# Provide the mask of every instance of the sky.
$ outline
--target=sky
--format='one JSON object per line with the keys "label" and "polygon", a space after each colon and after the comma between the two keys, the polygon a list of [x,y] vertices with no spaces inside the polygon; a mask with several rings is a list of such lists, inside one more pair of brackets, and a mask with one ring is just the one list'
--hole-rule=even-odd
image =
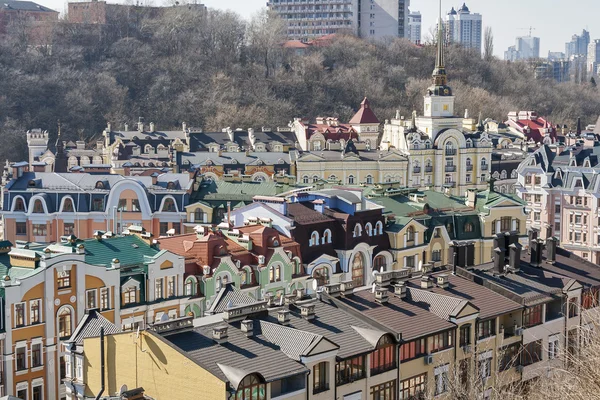
{"label": "sky", "polygon": [[[600,38],[600,29],[595,20],[600,13],[600,0],[467,0],[466,4],[472,12],[482,14],[484,27],[491,26],[494,34],[494,51],[497,56],[502,57],[505,50],[514,43],[517,36],[528,36],[529,28],[533,27],[532,36],[541,37],[541,56],[546,57],[549,50],[564,52],[565,43],[570,40],[572,34],[580,34],[583,29],[589,29],[592,40]],[[209,7],[221,9],[228,9],[240,13],[244,18],[249,18],[262,8],[266,8],[266,0],[198,0]],[[421,11],[423,18],[423,25],[422,29],[424,36],[436,22],[438,15],[438,0],[411,0],[410,10]],[[66,7],[66,2],[59,0],[36,0],[41,4],[55,9],[62,12]],[[462,5],[462,0],[443,0],[443,12],[447,13],[453,6],[457,9]],[[162,0],[153,0],[154,4],[161,4]],[[120,2],[114,0],[108,2]]]}

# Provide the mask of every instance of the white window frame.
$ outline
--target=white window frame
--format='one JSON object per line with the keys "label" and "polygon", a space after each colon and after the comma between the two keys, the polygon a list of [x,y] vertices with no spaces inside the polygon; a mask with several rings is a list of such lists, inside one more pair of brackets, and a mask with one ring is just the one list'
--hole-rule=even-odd
{"label": "white window frame", "polygon": [[548,359],[551,360],[558,358],[559,346],[560,340],[559,335],[553,335],[548,338]]}
{"label": "white window frame", "polygon": [[[98,293],[97,289],[90,289],[85,291],[85,309],[93,309],[98,308]],[[94,304],[92,308],[91,306],[90,308],[88,299],[89,300],[88,296],[93,292],[94,297]]]}
{"label": "white window frame", "polygon": [[19,391],[24,390],[26,394],[26,397],[24,398],[29,398],[29,383],[27,382],[18,382],[16,386],[16,391],[15,395],[17,395]]}
{"label": "white window frame", "polygon": [[[101,311],[105,310],[109,310],[111,305],[110,288],[108,287],[103,287],[99,289],[100,294],[99,298],[99,302],[98,305]],[[103,292],[105,292],[108,294],[106,295],[107,301],[106,308],[103,308],[101,302],[102,304],[102,296]]]}
{"label": "white window frame", "polygon": [[38,307],[38,320],[37,324],[42,323],[43,319],[42,314],[43,309],[42,304],[42,300],[40,299],[29,300],[29,320],[30,324],[33,324],[32,311],[32,306],[37,303]]}
{"label": "white window frame", "polygon": [[83,357],[81,356],[76,356],[75,359],[76,366],[75,371],[76,375],[75,378],[76,379],[79,381],[83,381]]}
{"label": "white window frame", "polygon": [[449,363],[441,366],[434,369],[435,385],[435,396],[442,395],[448,391],[448,379]]}
{"label": "white window frame", "polygon": [[33,389],[37,387],[40,387],[41,389],[41,400],[44,400],[44,382],[43,378],[39,378],[32,380],[32,382],[31,386],[32,386],[31,393],[31,397],[33,400]]}
{"label": "white window frame", "polygon": [[[19,303],[14,303],[13,309],[14,315],[14,325],[16,328],[19,327],[23,327],[28,325],[27,304],[26,302],[17,302]],[[16,310],[18,304],[23,306],[23,320],[24,324],[20,326],[18,325],[17,320],[17,314]]]}
{"label": "white window frame", "polygon": [[[44,366],[43,353],[44,348],[42,338],[37,338],[32,340],[31,347],[30,355],[29,356],[30,360],[30,364],[29,365],[34,369],[41,368]],[[36,346],[40,346],[40,365],[36,366],[34,366],[33,359],[33,347]]]}
{"label": "white window frame", "polygon": [[[16,374],[18,375],[23,374],[28,372],[29,366],[30,365],[29,360],[28,354],[27,341],[20,341],[15,344],[14,363],[14,369]],[[19,349],[21,349],[22,347],[25,351],[25,358],[24,356],[25,368],[22,370],[18,370],[17,367],[17,354]]]}

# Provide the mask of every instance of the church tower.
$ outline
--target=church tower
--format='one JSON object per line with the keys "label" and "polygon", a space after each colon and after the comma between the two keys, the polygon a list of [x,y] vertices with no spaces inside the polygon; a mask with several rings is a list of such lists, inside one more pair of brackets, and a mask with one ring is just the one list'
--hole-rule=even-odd
{"label": "church tower", "polygon": [[59,121],[58,126],[58,130],[57,139],[55,145],[55,152],[54,172],[61,173],[67,172],[68,162],[65,152],[64,144],[61,137],[61,125]]}
{"label": "church tower", "polygon": [[433,80],[433,85],[428,88],[424,100],[424,117],[454,117],[454,98],[452,90],[447,83],[447,76],[445,66],[444,45],[443,24],[441,16],[441,1],[440,3],[440,16],[438,24],[437,51],[436,64],[432,74]]}

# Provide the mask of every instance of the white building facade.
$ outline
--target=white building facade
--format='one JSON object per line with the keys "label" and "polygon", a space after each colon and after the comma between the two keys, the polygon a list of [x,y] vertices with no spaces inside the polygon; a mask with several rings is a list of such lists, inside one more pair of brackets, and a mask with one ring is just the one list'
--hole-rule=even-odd
{"label": "white building facade", "polygon": [[445,26],[448,43],[457,43],[463,46],[463,47],[473,49],[481,52],[482,48],[482,18],[481,14],[475,13],[471,13],[468,7],[463,3],[462,7],[457,11],[453,8],[446,16]]}
{"label": "white building facade", "polygon": [[420,11],[409,12],[408,19],[408,39],[413,43],[417,45],[421,45],[422,31],[422,17]]}

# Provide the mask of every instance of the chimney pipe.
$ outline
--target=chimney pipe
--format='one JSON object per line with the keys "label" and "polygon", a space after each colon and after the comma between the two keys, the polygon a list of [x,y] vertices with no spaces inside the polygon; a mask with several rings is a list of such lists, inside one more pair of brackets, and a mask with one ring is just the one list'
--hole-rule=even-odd
{"label": "chimney pipe", "polygon": [[95,400],[99,400],[101,397],[105,389],[105,357],[104,352],[105,354],[104,343],[104,327],[101,327],[100,332],[100,343],[101,363],[100,367],[101,371],[101,387],[100,391],[96,397]]}
{"label": "chimney pipe", "polygon": [[231,225],[231,203],[229,200],[227,203],[227,223],[230,227]]}
{"label": "chimney pipe", "polygon": [[494,251],[493,264],[494,262],[493,269],[494,274],[500,275],[504,274],[505,261],[503,249],[497,247],[492,251]]}
{"label": "chimney pipe", "polygon": [[520,270],[520,263],[521,245],[517,243],[514,243],[509,246],[509,264],[513,272],[516,272]]}
{"label": "chimney pipe", "polygon": [[546,241],[547,258],[547,262],[551,264],[554,264],[556,260],[557,246],[557,239],[553,237],[549,237]]}
{"label": "chimney pipe", "polygon": [[245,333],[247,337],[249,337],[253,336],[253,321],[251,320],[246,319],[246,320],[241,321],[241,331]]}
{"label": "chimney pipe", "polygon": [[531,228],[528,233],[528,237],[529,251],[530,254],[533,249],[532,248],[533,245],[532,242],[537,239],[538,235],[538,230],[534,228]]}
{"label": "chimney pipe", "polygon": [[282,310],[278,310],[277,315],[278,321],[281,325],[285,325],[283,326],[289,325],[290,320],[289,313],[290,315],[290,311],[286,309],[280,309]]}
{"label": "chimney pipe", "polygon": [[212,332],[212,338],[215,342],[219,344],[223,344],[227,342],[228,340],[228,326],[226,325],[221,325],[219,326],[213,327]]}

